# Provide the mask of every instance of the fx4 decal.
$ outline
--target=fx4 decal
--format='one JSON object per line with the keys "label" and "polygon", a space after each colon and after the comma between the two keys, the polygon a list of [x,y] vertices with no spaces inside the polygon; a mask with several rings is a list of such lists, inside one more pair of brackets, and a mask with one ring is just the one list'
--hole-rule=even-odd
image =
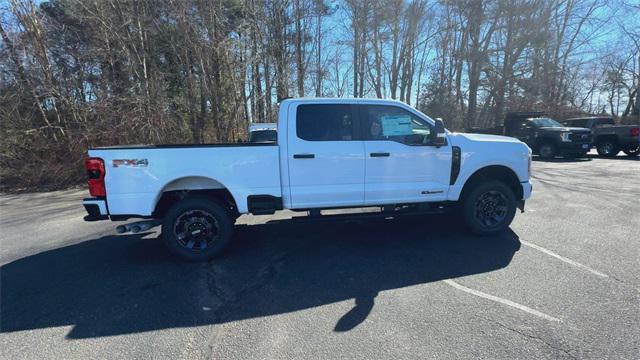
{"label": "fx4 decal", "polygon": [[138,167],[147,167],[148,165],[148,160],[146,159],[115,159],[113,160],[112,161],[113,167],[127,166]]}

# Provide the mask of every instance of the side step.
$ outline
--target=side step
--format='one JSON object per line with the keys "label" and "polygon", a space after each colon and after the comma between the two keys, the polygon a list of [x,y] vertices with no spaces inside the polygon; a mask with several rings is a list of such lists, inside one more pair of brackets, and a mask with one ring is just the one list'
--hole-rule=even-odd
{"label": "side step", "polygon": [[270,215],[275,213],[275,211],[283,209],[282,198],[269,195],[251,195],[247,197],[248,208],[249,212],[255,215]]}
{"label": "side step", "polygon": [[447,212],[447,208],[443,205],[438,204],[431,206],[421,206],[408,208],[404,207],[398,208],[393,208],[393,206],[388,206],[380,207],[380,211],[376,211],[353,213],[322,214],[320,209],[309,210],[309,216],[296,216],[286,220],[289,221],[303,222],[322,221],[349,220],[361,220],[387,218],[394,218],[404,216],[414,216],[427,215],[442,214]]}

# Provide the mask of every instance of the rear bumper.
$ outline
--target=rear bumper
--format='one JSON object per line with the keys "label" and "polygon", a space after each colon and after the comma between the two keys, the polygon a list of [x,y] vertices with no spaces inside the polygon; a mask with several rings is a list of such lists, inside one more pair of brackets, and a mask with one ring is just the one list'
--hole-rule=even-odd
{"label": "rear bumper", "polygon": [[106,200],[97,198],[87,198],[83,200],[83,205],[88,214],[84,218],[85,221],[92,221],[105,220],[109,219],[108,211],[107,209]]}

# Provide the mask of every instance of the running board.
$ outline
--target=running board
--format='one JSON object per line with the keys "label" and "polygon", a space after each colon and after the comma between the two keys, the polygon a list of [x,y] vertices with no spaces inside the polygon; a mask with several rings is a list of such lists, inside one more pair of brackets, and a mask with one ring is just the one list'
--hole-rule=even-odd
{"label": "running board", "polygon": [[434,206],[430,209],[411,210],[407,209],[390,210],[389,207],[384,207],[379,211],[356,213],[326,214],[319,214],[315,211],[311,214],[307,216],[294,216],[286,221],[306,222],[323,221],[348,220],[364,220],[369,219],[392,218],[407,216],[414,216],[427,215],[442,214],[446,212],[447,208],[441,205],[439,206]]}

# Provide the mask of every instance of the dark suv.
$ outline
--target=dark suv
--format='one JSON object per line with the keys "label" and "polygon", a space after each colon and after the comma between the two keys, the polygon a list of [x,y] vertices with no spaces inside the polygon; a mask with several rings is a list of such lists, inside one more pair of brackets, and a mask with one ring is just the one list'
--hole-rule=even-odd
{"label": "dark suv", "polygon": [[606,116],[602,117],[588,117],[569,119],[561,122],[567,126],[578,126],[588,128],[592,130],[594,138],[593,142],[600,156],[609,157],[616,156],[620,150],[624,151],[628,156],[636,156],[640,154],[640,127],[637,125],[616,125],[613,118]]}

